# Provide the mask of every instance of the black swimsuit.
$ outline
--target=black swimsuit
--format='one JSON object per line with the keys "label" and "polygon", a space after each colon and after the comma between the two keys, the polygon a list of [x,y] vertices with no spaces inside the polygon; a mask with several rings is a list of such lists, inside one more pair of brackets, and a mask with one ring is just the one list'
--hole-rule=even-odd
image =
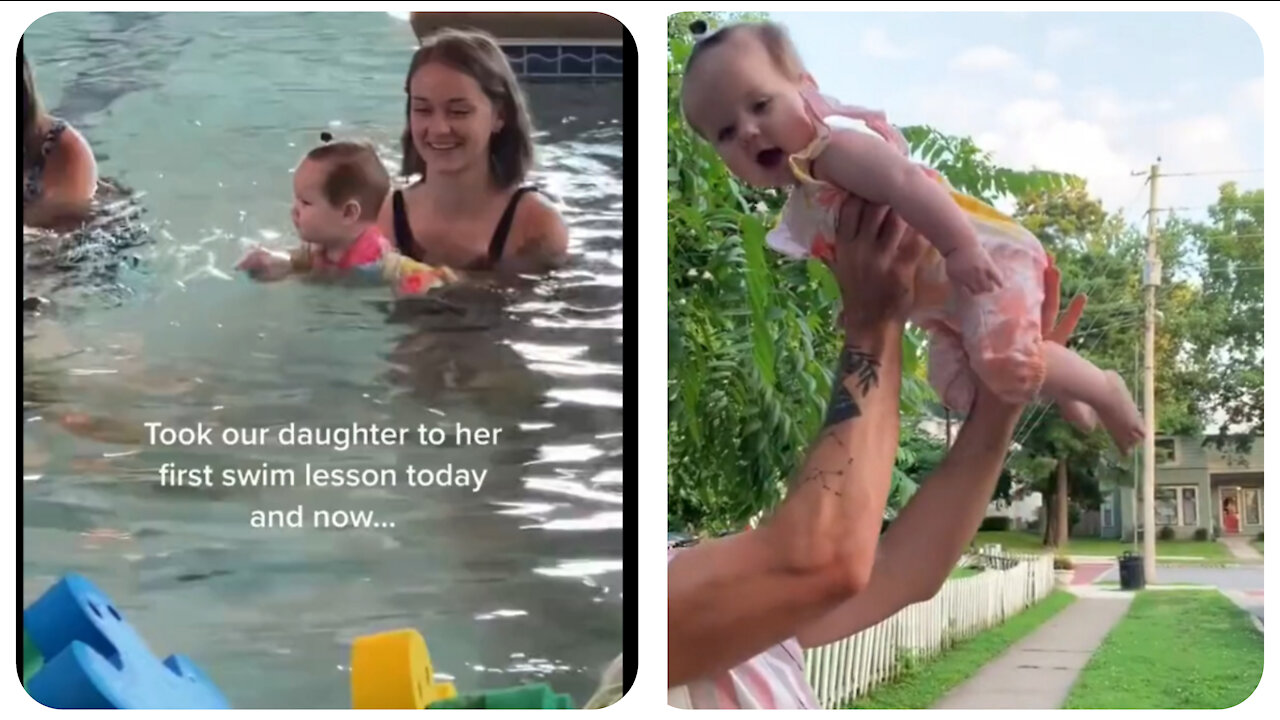
{"label": "black swimsuit", "polygon": [[[487,257],[476,261],[468,269],[474,271],[488,270],[496,266],[502,256],[518,202],[525,193],[538,190],[533,186],[522,186],[514,193],[504,211],[490,241]],[[425,262],[415,243],[406,212],[402,191],[398,190],[393,195],[393,226],[396,245],[400,253],[420,262]]]}

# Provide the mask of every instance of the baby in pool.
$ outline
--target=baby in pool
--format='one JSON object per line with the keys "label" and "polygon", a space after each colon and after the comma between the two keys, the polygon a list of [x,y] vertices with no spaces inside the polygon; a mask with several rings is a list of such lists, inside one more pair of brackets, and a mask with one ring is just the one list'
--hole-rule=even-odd
{"label": "baby in pool", "polygon": [[[1011,402],[1028,403],[1043,395],[1055,401],[1067,421],[1088,432],[1100,421],[1123,453],[1143,437],[1143,420],[1119,375],[1103,371],[1063,345],[1043,342],[1040,324],[1045,272],[1051,260],[1035,236],[985,202],[954,191],[938,173],[911,162],[905,138],[877,112],[846,105],[821,94],[782,27],[769,23],[741,23],[699,38],[686,64],[682,92],[683,111],[691,127],[713,146],[732,174],[751,185],[791,189],[779,223],[766,236],[770,248],[793,257],[816,257],[831,263],[839,211],[848,194],[891,207],[932,246],[918,267],[912,320],[930,333],[929,380],[947,407],[962,413],[970,411],[978,381]],[[827,117],[846,118],[853,129],[829,127]],[[705,23],[695,23],[694,35],[705,33]]]}
{"label": "baby in pool", "polygon": [[332,136],[326,133],[321,136],[325,143],[309,151],[295,170],[292,219],[302,245],[286,254],[255,247],[236,266],[256,279],[266,281],[278,280],[293,275],[303,275],[313,278],[355,280],[390,284],[397,296],[422,295],[437,286],[457,280],[455,274],[447,268],[429,266],[400,255],[378,229],[376,223],[381,206],[390,191],[390,177],[371,144],[352,141],[329,142]]}

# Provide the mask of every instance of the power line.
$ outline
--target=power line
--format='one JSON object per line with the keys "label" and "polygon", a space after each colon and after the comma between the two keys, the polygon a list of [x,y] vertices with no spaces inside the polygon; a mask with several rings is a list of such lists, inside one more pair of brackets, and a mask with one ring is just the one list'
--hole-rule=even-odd
{"label": "power line", "polygon": [[1158,208],[1153,209],[1157,212],[1176,210],[1202,210],[1237,208],[1250,207],[1264,207],[1266,203],[1260,202],[1254,203],[1241,203],[1213,204],[1202,206],[1177,206]]}
{"label": "power line", "polygon": [[1262,239],[1265,235],[1262,233],[1251,233],[1237,234],[1226,231],[1218,231],[1214,228],[1210,228],[1211,231],[1215,231],[1220,236],[1228,236],[1235,239]]}
{"label": "power line", "polygon": [[[1091,320],[1089,327],[1082,331],[1073,333],[1073,337],[1087,336],[1096,329],[1100,331],[1092,338],[1092,342],[1086,349],[1083,342],[1075,352],[1084,358],[1092,352],[1106,335],[1105,330],[1119,329],[1136,325],[1143,321],[1142,317],[1128,319],[1124,321],[1105,324],[1101,327],[1097,327],[1099,316],[1094,316]],[[1014,441],[1021,449],[1041,422],[1045,419],[1053,403],[1045,402],[1025,415],[1015,429]]]}
{"label": "power line", "polygon": [[1212,176],[1219,175],[1233,175],[1256,174],[1263,173],[1263,169],[1259,169],[1210,171],[1201,171],[1174,173],[1168,173],[1160,172],[1159,178],[1176,177]]}
{"label": "power line", "polygon": [[1242,267],[1210,268],[1203,268],[1200,272],[1213,274],[1214,273],[1236,272],[1255,271],[1262,271],[1266,268],[1263,266],[1240,266]]}
{"label": "power line", "polygon": [[[1095,275],[1076,289],[1076,294],[1088,296],[1105,282],[1109,281],[1113,270],[1128,271],[1130,265],[1129,261],[1113,255],[1104,255]],[[1014,436],[1020,446],[1048,413],[1050,404],[1046,403],[1043,407],[1034,409],[1029,413],[1023,416],[1015,427]],[[1072,337],[1086,337],[1096,329],[1100,320],[1122,308],[1122,306],[1105,307],[1106,312],[1097,312],[1089,313],[1088,324],[1084,329],[1073,332]],[[1129,317],[1104,324],[1101,329],[1118,328],[1140,321],[1141,317]],[[1082,346],[1077,352],[1083,356],[1095,349],[1104,335],[1100,333],[1092,338],[1092,344],[1086,351]]]}

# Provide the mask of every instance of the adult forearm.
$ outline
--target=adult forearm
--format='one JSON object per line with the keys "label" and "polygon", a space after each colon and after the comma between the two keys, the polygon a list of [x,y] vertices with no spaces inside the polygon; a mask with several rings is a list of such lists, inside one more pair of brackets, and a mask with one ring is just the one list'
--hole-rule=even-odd
{"label": "adult forearm", "polygon": [[668,572],[668,684],[673,687],[731,668],[796,634],[797,628],[827,612],[846,598],[842,575],[832,567],[808,563],[791,565],[788,556],[772,540],[772,534],[763,530],[750,530],[724,538],[705,541],[683,551],[670,562]]}
{"label": "adult forearm", "polygon": [[910,601],[920,601],[933,596],[949,574],[979,528],[1004,465],[1021,408],[1005,404],[988,393],[980,393],[973,412],[963,425],[952,448],[881,539],[881,556],[886,565],[913,565],[912,581],[903,584]]}
{"label": "adult forearm", "polygon": [[874,563],[874,553],[887,496],[898,439],[898,412],[901,377],[901,325],[885,325],[865,329],[854,327],[849,330],[833,389],[832,399],[818,440],[802,468],[793,478],[787,499],[767,525],[781,547],[791,552],[791,563],[809,562],[842,567],[849,573],[848,584],[854,593],[864,585]]}
{"label": "adult forearm", "polygon": [[676,685],[734,666],[790,637],[855,594],[870,573],[897,440],[895,431],[900,380],[901,329],[879,327],[849,332],[824,429],[800,471],[795,474],[787,498],[759,528],[727,538],[705,542],[684,551],[669,566],[669,685]]}
{"label": "adult forearm", "polygon": [[879,541],[875,565],[865,591],[810,625],[798,636],[804,645],[812,647],[842,639],[878,623],[904,607],[931,598],[944,581],[980,525],[1002,467],[1019,411],[983,394],[949,452]]}

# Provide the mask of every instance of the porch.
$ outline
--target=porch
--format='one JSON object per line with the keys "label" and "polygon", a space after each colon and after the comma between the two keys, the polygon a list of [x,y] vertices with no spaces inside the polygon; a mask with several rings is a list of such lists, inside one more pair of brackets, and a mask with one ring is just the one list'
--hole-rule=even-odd
{"label": "porch", "polygon": [[1264,473],[1260,471],[1235,471],[1231,472],[1210,472],[1209,484],[1215,523],[1224,536],[1255,536],[1264,529]]}

